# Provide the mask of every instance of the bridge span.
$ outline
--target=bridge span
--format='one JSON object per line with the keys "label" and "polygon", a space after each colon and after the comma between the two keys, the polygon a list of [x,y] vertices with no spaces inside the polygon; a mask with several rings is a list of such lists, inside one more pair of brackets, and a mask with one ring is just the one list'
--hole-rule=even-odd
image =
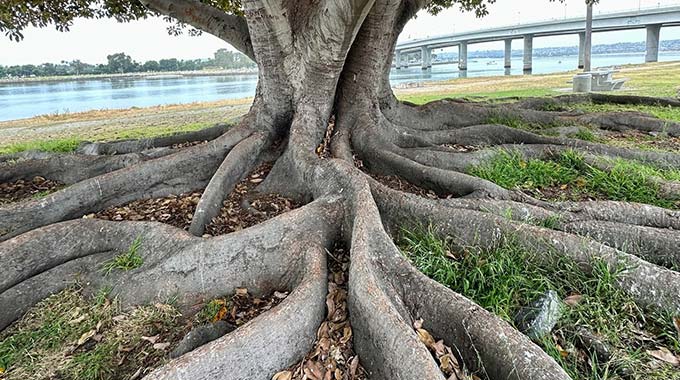
{"label": "bridge span", "polygon": [[[431,37],[401,42],[397,44],[393,62],[397,69],[408,66],[408,59],[404,60],[404,55],[420,52],[422,69],[427,71],[432,65],[432,50],[446,47],[459,46],[459,70],[467,70],[468,52],[468,45],[478,43],[501,41],[505,41],[505,68],[509,69],[511,65],[512,41],[516,39],[522,39],[524,43],[523,66],[525,72],[530,73],[532,69],[533,45],[533,38],[540,37],[574,34],[579,35],[579,68],[583,68],[585,47],[585,17],[536,22],[528,24],[518,25]],[[647,33],[646,44],[646,62],[654,62],[658,61],[660,42],[660,31],[663,26],[680,26],[680,5],[669,7],[645,8],[637,10],[595,15],[593,19],[593,32],[600,32],[637,29],[646,29]]]}

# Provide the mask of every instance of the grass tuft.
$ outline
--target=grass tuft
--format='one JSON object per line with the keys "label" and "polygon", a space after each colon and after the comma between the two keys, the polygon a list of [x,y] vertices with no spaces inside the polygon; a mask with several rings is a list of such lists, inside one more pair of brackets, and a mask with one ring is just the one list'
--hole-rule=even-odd
{"label": "grass tuft", "polygon": [[[625,268],[610,269],[605,263],[597,261],[592,264],[592,274],[586,275],[575,262],[562,258],[546,260],[546,254],[534,255],[510,240],[492,250],[468,249],[462,251],[449,242],[439,239],[430,228],[418,228],[403,231],[397,242],[404,255],[423,273],[455,291],[462,294],[512,324],[514,317],[521,307],[529,304],[549,290],[555,291],[563,298],[578,295],[582,298],[576,305],[568,307],[552,334],[538,343],[551,356],[575,379],[601,380],[621,378],[621,373],[630,373],[630,377],[657,380],[680,380],[680,373],[671,366],[656,361],[645,352],[661,346],[680,353],[680,343],[670,315],[643,310],[629,297],[617,288],[617,278]],[[586,329],[597,335],[611,347],[613,354],[608,362],[599,362],[595,354],[581,344],[575,333],[577,328]]]}
{"label": "grass tuft", "polygon": [[114,270],[128,271],[139,268],[143,265],[143,259],[139,253],[139,249],[142,243],[141,236],[138,236],[133,242],[126,252],[104,263],[102,269],[107,275]]}
{"label": "grass tuft", "polygon": [[593,142],[600,141],[600,140],[591,130],[584,128],[580,128],[578,132],[577,132],[572,135],[568,136],[574,138],[579,139],[584,141]]}
{"label": "grass tuft", "polygon": [[579,200],[586,197],[650,204],[667,208],[678,208],[674,202],[660,197],[658,186],[649,178],[658,177],[673,181],[680,181],[680,171],[659,169],[638,163],[622,160],[613,160],[610,170],[605,171],[587,164],[581,155],[574,151],[569,150],[548,161],[534,159],[526,160],[517,152],[501,151],[487,163],[471,168],[469,174],[491,181],[506,189],[535,190],[538,197],[543,196],[542,190],[552,189],[558,196],[551,193],[549,198],[560,200]]}
{"label": "grass tuft", "polygon": [[82,141],[76,138],[64,138],[66,139],[46,140],[32,141],[13,144],[4,147],[0,147],[0,154],[9,154],[18,153],[26,151],[38,151],[60,153],[65,153],[74,152],[78,147]]}
{"label": "grass tuft", "polygon": [[152,342],[141,338],[154,337],[153,342],[177,342],[186,332],[185,322],[177,309],[169,305],[157,303],[153,305],[137,307],[123,313],[118,302],[107,297],[111,289],[101,289],[92,300],[85,297],[80,287],[73,286],[51,296],[31,308],[27,314],[0,334],[0,367],[4,369],[3,379],[10,380],[32,379],[37,380],[59,379],[68,380],[102,380],[129,379],[140,368],[154,368],[164,363],[166,359],[166,351],[154,347]]}
{"label": "grass tuft", "polygon": [[585,112],[641,112],[649,114],[657,118],[675,122],[680,122],[680,109],[676,107],[666,106],[636,105],[616,104],[606,103],[602,104],[586,103],[582,103],[572,106],[573,111],[574,110]]}

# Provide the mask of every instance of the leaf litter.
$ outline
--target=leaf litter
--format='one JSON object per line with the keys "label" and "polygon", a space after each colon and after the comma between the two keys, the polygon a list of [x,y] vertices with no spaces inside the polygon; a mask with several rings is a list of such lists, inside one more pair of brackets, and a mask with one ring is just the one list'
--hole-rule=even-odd
{"label": "leaf litter", "polygon": [[[239,182],[225,200],[219,215],[215,217],[206,228],[206,235],[216,236],[244,229],[263,222],[274,217],[299,207],[300,205],[291,199],[275,194],[266,194],[258,193],[255,189],[267,176],[272,167],[271,163],[264,163]],[[159,198],[137,200],[122,206],[108,208],[96,214],[92,214],[85,217],[116,221],[155,221],[165,223],[185,230],[189,229],[194,213],[202,195],[202,190]]]}
{"label": "leaf litter", "polygon": [[31,180],[19,180],[12,182],[0,183],[0,205],[8,204],[22,201],[30,199],[38,199],[48,195],[65,187],[65,185],[57,181],[50,180],[40,176],[36,176]]}
{"label": "leaf litter", "polygon": [[329,253],[328,293],[326,298],[327,312],[326,317],[317,331],[317,336],[313,348],[302,361],[291,367],[274,375],[271,380],[368,380],[367,374],[361,365],[359,356],[353,350],[353,331],[349,321],[349,316],[347,306],[347,287],[349,264],[349,253],[343,246],[336,246],[333,251]]}

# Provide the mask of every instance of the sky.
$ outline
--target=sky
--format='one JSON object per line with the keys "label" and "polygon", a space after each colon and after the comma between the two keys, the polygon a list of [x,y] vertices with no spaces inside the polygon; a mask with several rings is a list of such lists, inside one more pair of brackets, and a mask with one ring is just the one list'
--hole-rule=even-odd
{"label": "sky", "polygon": [[[122,24],[109,20],[77,20],[69,32],[59,32],[50,27],[42,29],[31,28],[24,31],[25,39],[17,43],[0,35],[0,65],[55,63],[77,59],[89,63],[105,63],[107,55],[124,51],[137,61],[156,60],[166,58],[191,59],[212,57],[214,52],[221,48],[231,48],[228,44],[209,34],[197,37],[183,36],[177,37],[169,36],[166,31],[167,23],[158,17]],[[585,14],[584,0],[568,0],[564,3],[551,3],[546,0],[498,0],[489,7],[490,14],[481,20],[469,13],[463,13],[457,8],[448,9],[436,16],[421,12],[416,19],[410,21],[401,36],[401,40],[416,38],[552,19],[581,16]],[[594,11],[603,13],[649,7],[680,5],[680,0],[602,0]],[[594,44],[645,41],[645,30],[596,33],[593,38]],[[567,36],[535,38],[534,48],[566,46],[575,46],[578,42],[578,36]],[[680,27],[662,28],[662,39],[680,39]],[[503,42],[470,45],[469,50],[502,49]],[[516,41],[516,48],[521,48],[521,41]]]}

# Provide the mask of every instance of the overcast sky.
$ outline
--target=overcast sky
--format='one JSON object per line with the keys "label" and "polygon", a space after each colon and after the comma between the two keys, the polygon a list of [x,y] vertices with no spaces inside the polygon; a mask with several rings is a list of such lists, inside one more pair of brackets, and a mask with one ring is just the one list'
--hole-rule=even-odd
{"label": "overcast sky", "polygon": [[[76,59],[90,63],[105,63],[107,55],[123,51],[138,61],[167,58],[193,59],[211,57],[218,48],[231,48],[219,39],[207,34],[197,37],[182,36],[176,37],[169,36],[166,31],[167,24],[160,19],[148,19],[121,25],[111,20],[77,20],[69,33],[60,33],[51,28],[26,30],[24,41],[17,43],[0,36],[0,64],[5,65],[68,61]],[[551,3],[546,0],[498,0],[490,8],[490,14],[483,19],[476,19],[473,14],[462,13],[456,8],[449,9],[436,16],[422,13],[408,24],[400,39],[416,38],[550,19],[581,16],[585,14],[584,0],[567,0],[565,4]],[[661,6],[680,5],[680,0],[602,0],[595,13]],[[645,41],[645,30],[637,30],[594,34],[594,44],[621,42]],[[578,43],[578,36],[535,38],[533,47],[572,46]],[[680,27],[662,28],[662,39],[680,39]],[[502,49],[502,42],[472,45],[469,50]],[[514,48],[521,48],[521,42],[517,41]]]}

